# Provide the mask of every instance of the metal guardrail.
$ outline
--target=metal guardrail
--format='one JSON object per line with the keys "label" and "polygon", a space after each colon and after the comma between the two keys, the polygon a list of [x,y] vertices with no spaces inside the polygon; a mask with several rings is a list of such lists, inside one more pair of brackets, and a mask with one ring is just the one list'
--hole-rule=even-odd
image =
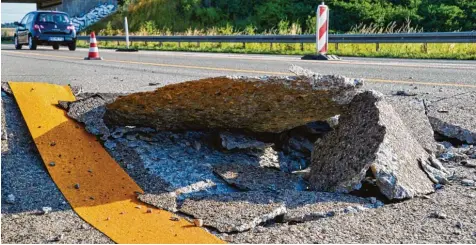
{"label": "metal guardrail", "polygon": [[[476,43],[476,32],[432,32],[430,33],[407,33],[385,34],[333,34],[329,35],[329,42],[332,43]],[[229,36],[129,36],[130,41],[157,42],[199,42],[232,43],[315,43],[316,39],[315,35],[231,35]],[[126,41],[126,36],[96,36],[97,40],[102,41]],[[89,36],[78,36],[78,40],[89,40]]]}

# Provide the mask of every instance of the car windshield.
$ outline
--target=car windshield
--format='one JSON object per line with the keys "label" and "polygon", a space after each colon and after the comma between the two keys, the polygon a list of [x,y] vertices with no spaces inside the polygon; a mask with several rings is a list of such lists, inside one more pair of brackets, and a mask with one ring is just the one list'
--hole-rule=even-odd
{"label": "car windshield", "polygon": [[70,21],[67,15],[58,13],[40,13],[38,17],[38,21],[41,22],[50,22],[58,24],[69,24],[70,22]]}

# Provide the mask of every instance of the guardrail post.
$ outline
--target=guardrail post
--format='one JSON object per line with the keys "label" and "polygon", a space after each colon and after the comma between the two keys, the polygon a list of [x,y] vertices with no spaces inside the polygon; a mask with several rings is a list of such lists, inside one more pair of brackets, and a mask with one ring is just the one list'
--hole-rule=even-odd
{"label": "guardrail post", "polygon": [[245,49],[246,49],[246,43],[244,41],[242,44],[242,48]]}
{"label": "guardrail post", "polygon": [[428,51],[428,43],[423,43],[423,49],[424,53],[426,53],[427,55]]}
{"label": "guardrail post", "polygon": [[197,46],[200,47],[200,43],[201,42],[197,41]]}
{"label": "guardrail post", "polygon": [[335,43],[335,50],[338,51],[339,49],[339,43]]}
{"label": "guardrail post", "polygon": [[178,42],[178,47],[181,48],[181,42]]}
{"label": "guardrail post", "polygon": [[129,39],[128,24],[127,17],[125,17],[124,20],[124,25],[126,37],[126,46],[128,50],[129,48]]}
{"label": "guardrail post", "polygon": [[304,51],[304,43],[300,43],[300,47],[301,51]]}
{"label": "guardrail post", "polygon": [[376,51],[379,52],[380,51],[380,47],[379,43],[376,43]]}
{"label": "guardrail post", "polygon": [[271,41],[270,46],[270,50],[274,49],[273,48],[273,43]]}

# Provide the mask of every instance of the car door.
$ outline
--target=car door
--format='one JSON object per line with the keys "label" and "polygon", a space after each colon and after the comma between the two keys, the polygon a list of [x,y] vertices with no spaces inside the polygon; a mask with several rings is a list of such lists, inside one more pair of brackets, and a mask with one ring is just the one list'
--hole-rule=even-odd
{"label": "car door", "polygon": [[27,37],[28,30],[27,29],[26,24],[28,19],[31,14],[27,14],[21,21],[20,24],[17,29],[17,34],[19,43],[23,44],[28,42]]}

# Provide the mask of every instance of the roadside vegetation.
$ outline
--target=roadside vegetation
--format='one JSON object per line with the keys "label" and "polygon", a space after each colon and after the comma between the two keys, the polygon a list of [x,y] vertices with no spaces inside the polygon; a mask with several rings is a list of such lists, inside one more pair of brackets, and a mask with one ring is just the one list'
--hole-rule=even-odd
{"label": "roadside vegetation", "polygon": [[[472,43],[450,44],[379,44],[377,49],[377,44],[329,44],[329,53],[341,56],[409,58],[448,59],[476,59],[476,44]],[[301,55],[315,52],[315,44],[309,43],[300,44],[260,43],[228,43],[184,42],[180,43],[174,42],[131,42],[131,47],[142,50],[183,51],[241,53],[272,54],[278,54]],[[189,36],[212,35],[244,35],[269,34],[296,35],[305,33],[299,23],[291,23],[285,20],[281,20],[276,27],[258,34],[256,26],[248,25],[244,30],[239,30],[229,24],[223,27],[215,27],[207,29],[189,29],[184,32],[173,32],[169,29],[158,29],[152,20],[144,22],[136,32],[131,32],[130,35],[136,35],[140,36],[149,35],[172,35]],[[412,26],[410,20],[399,26],[394,21],[383,28],[375,24],[366,25],[360,24],[353,27],[346,33],[403,33],[420,32],[421,28]],[[113,29],[111,23],[108,23],[105,29],[100,30],[96,35],[125,35],[122,29]],[[107,41],[98,40],[100,48],[125,48],[125,42]],[[79,41],[77,46],[84,47],[88,47],[88,41]],[[82,35],[88,35],[88,32],[83,32]]]}

